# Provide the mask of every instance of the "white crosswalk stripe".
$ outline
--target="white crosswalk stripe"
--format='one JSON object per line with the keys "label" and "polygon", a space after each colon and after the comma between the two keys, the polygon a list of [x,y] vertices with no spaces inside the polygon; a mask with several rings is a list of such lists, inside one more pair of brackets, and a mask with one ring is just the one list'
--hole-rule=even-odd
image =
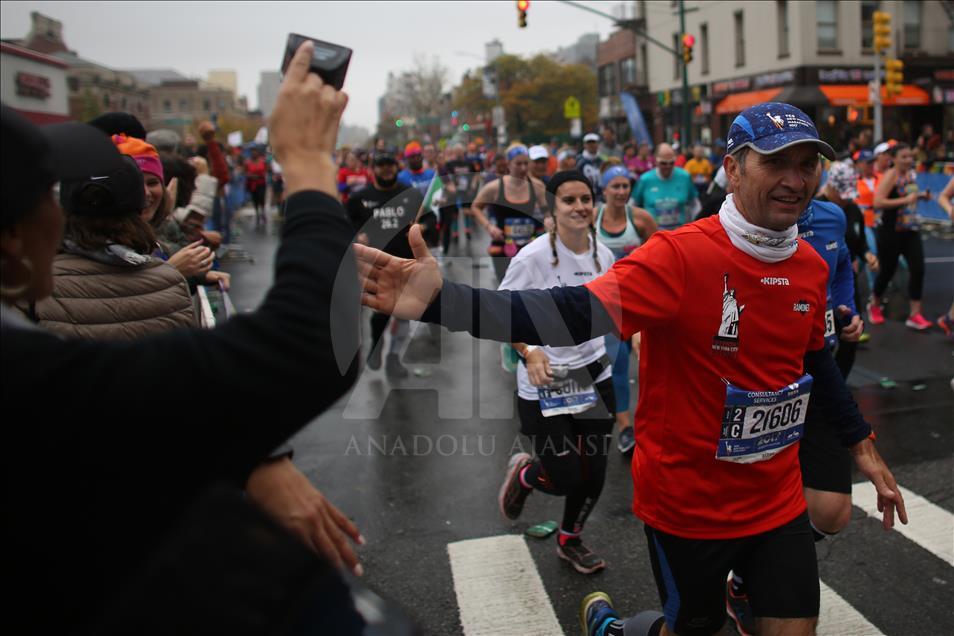
{"label": "white crosswalk stripe", "polygon": [[505,535],[452,543],[447,546],[464,636],[520,636],[525,635],[556,636],[564,634],[523,537],[516,535]]}
{"label": "white crosswalk stripe", "polygon": [[820,588],[821,592],[819,618],[817,630],[818,636],[881,636],[882,632],[874,626],[836,592],[822,581],[820,581]]}
{"label": "white crosswalk stripe", "polygon": [[[910,522],[907,526],[897,521],[894,528],[897,532],[931,552],[954,567],[954,515],[913,492],[899,486]],[[866,512],[869,516],[881,519],[883,514],[877,510],[877,495],[874,487],[869,481],[852,485],[852,503]]]}

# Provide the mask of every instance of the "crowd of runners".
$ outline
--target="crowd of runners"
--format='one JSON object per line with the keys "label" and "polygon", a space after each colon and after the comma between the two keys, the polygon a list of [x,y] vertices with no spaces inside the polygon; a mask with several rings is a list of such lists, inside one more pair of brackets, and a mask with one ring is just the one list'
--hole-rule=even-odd
{"label": "crowd of runners", "polygon": [[[51,285],[37,289],[32,264],[20,288],[6,278],[15,276],[20,217],[12,185],[4,180],[4,328],[25,342],[39,338],[34,326],[86,340],[160,338],[144,344],[161,362],[166,346],[194,362],[198,373],[209,360],[235,366],[232,375],[259,360],[250,344],[267,335],[280,353],[294,355],[299,339],[331,348],[324,334],[305,337],[291,285],[271,295],[260,313],[196,340],[173,330],[196,324],[192,295],[204,284],[230,285],[216,264],[216,251],[233,243],[231,212],[249,201],[255,209],[256,227],[283,219],[285,242],[277,276],[318,275],[294,233],[308,226],[304,209],[322,209],[340,222],[322,239],[335,249],[325,253],[326,279],[337,267],[330,255],[349,259],[347,233],[358,261],[355,292],[371,310],[371,338],[362,357],[373,372],[382,367],[394,382],[409,374],[400,361],[413,320],[508,343],[518,360],[515,377],[519,431],[531,439],[533,452],[511,456],[498,498],[500,511],[509,520],[519,517],[532,492],[564,498],[564,512],[556,534],[556,554],[583,575],[606,568],[606,560],[582,540],[588,518],[599,502],[615,431],[617,449],[632,456],[633,511],[643,522],[663,612],[648,611],[624,620],[614,610],[609,594],[591,593],[581,602],[581,619],[586,634],[717,634],[730,618],[741,634],[812,634],[820,607],[815,543],[844,529],[851,516],[851,472],[853,463],[876,487],[886,529],[907,520],[904,502],[869,427],[845,384],[867,325],[882,325],[884,303],[901,264],[907,273],[906,326],[914,331],[940,327],[949,337],[954,314],[926,318],[921,307],[925,262],[917,203],[936,199],[949,216],[954,197],[954,177],[941,193],[918,188],[918,150],[933,139],[875,143],[862,134],[840,153],[819,137],[813,121],[793,105],[771,102],[749,108],[735,118],[725,140],[684,150],[678,144],[620,144],[611,129],[585,135],[580,146],[423,139],[390,148],[382,139],[369,148],[339,148],[332,157],[327,130],[295,138],[293,101],[327,113],[320,124],[336,130],[344,99],[305,71],[307,55],[300,55],[272,127],[278,126],[276,154],[271,147],[226,148],[209,124],[196,131],[204,144],[151,131],[124,113],[93,121],[112,156],[108,182],[101,175],[57,178],[67,234],[48,269]],[[452,256],[486,234],[497,290],[468,288],[445,277]],[[264,435],[228,475],[242,477],[250,498],[268,512],[278,506],[256,485],[275,460],[291,456],[282,448],[264,456],[280,438]],[[42,146],[33,130],[4,109],[4,160],[10,143]],[[77,287],[115,295],[99,302],[111,318],[105,333],[74,293]],[[360,568],[351,550],[299,535],[339,565]],[[91,358],[124,363],[139,351],[110,345],[85,350]],[[321,508],[335,530],[358,540],[357,530],[333,506]],[[639,364],[636,410],[631,405],[630,364]],[[286,179],[294,185],[295,205],[283,202]],[[59,341],[28,344],[59,352]],[[291,463],[278,464],[290,476],[300,475]],[[335,396],[353,380],[353,366]],[[34,151],[13,145],[10,156]]]}

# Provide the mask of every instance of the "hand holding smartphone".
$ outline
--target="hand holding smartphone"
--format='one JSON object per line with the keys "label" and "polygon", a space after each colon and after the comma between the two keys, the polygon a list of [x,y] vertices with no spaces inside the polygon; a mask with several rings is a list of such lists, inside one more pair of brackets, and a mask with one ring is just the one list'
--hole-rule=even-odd
{"label": "hand holding smartphone", "polygon": [[314,49],[309,71],[317,74],[327,84],[331,85],[337,90],[341,90],[346,76],[352,53],[352,49],[298,34],[290,33],[287,40],[281,70],[284,75],[291,60],[301,44],[306,41],[314,42]]}

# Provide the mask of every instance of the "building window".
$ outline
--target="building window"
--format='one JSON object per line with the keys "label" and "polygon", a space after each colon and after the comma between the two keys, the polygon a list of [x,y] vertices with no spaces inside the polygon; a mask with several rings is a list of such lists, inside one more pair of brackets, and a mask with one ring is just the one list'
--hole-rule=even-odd
{"label": "building window", "polygon": [[600,96],[608,96],[614,94],[616,90],[615,83],[615,68],[613,64],[606,64],[599,68],[599,91]]}
{"label": "building window", "polygon": [[921,45],[921,2],[917,1],[905,0],[903,16],[904,24],[904,49],[918,49]]}
{"label": "building window", "polygon": [[79,89],[79,79],[76,77],[68,77],[67,82],[68,88],[70,92],[77,92]]}
{"label": "building window", "polygon": [[735,67],[741,67],[745,65],[745,49],[744,26],[744,16],[742,11],[739,11],[734,14],[735,34]]}
{"label": "building window", "polygon": [[163,100],[163,111],[166,113],[171,113],[172,111],[172,105],[171,100],[166,99],[168,100]]}
{"label": "building window", "polygon": [[121,98],[121,109],[126,112],[128,102],[126,97]]}
{"label": "building window", "polygon": [[838,13],[837,2],[833,0],[817,0],[816,5],[817,33],[817,47],[819,51],[834,51],[838,50]]}
{"label": "building window", "polygon": [[705,75],[710,72],[709,59],[709,45],[708,24],[704,23],[700,25],[700,38],[701,60],[701,74]]}
{"label": "building window", "polygon": [[206,98],[203,102],[203,111],[206,112],[211,112],[211,100]]}
{"label": "building window", "polygon": [[[673,79],[680,79],[680,73],[681,55],[673,55]],[[681,51],[681,45],[679,33],[675,33],[672,35],[673,49],[676,51]]]}
{"label": "building window", "polygon": [[636,83],[636,61],[635,57],[631,57],[625,59],[620,62],[620,89],[637,84]]}
{"label": "building window", "polygon": [[179,102],[179,111],[182,112],[186,112],[189,110],[189,106],[188,101],[187,99],[180,99]]}
{"label": "building window", "polygon": [[787,0],[777,0],[776,4],[777,10],[777,19],[778,31],[777,35],[778,45],[778,58],[786,57],[790,55],[789,40],[789,9]]}
{"label": "building window", "polygon": [[107,93],[103,93],[103,103],[104,107],[108,109],[110,106],[110,97]]}
{"label": "building window", "polygon": [[880,0],[863,0],[861,4],[862,36],[862,42],[861,44],[863,51],[871,51],[873,47],[873,16],[874,12],[880,9]]}

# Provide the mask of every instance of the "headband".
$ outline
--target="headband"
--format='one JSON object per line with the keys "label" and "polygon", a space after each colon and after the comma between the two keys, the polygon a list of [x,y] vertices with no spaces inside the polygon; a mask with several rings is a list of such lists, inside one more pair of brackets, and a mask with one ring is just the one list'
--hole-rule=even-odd
{"label": "headband", "polygon": [[520,155],[529,155],[527,147],[522,145],[519,145],[507,151],[507,157],[508,161],[512,160]]}
{"label": "headband", "polygon": [[617,165],[611,167],[605,171],[601,177],[601,188],[606,189],[612,179],[622,176],[628,179],[630,178],[629,172],[625,167]]}

